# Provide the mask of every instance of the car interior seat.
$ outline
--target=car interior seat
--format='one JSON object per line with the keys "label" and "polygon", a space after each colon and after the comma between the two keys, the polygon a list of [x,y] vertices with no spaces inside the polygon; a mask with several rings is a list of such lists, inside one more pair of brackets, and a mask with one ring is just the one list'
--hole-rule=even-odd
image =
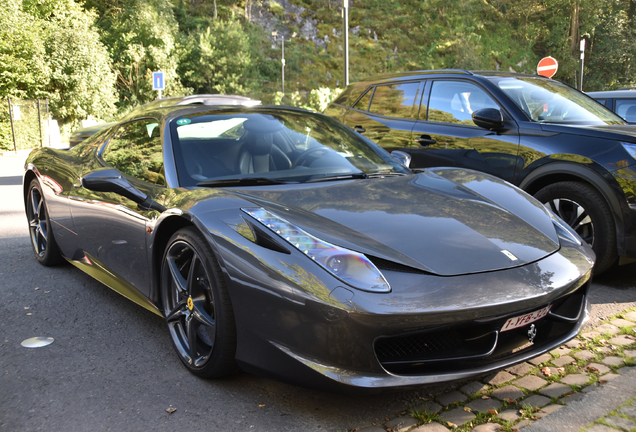
{"label": "car interior seat", "polygon": [[245,143],[239,153],[237,164],[237,172],[242,174],[290,169],[292,165],[291,161],[287,155],[274,143],[274,134],[283,128],[280,122],[272,117],[258,114],[242,123],[247,132]]}

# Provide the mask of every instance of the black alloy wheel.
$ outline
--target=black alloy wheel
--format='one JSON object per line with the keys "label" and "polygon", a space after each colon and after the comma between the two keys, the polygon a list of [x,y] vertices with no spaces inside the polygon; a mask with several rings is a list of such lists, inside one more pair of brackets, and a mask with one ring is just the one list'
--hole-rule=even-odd
{"label": "black alloy wheel", "polygon": [[549,208],[577,232],[582,239],[592,246],[597,258],[594,268],[595,274],[599,274],[606,270],[616,262],[617,254],[616,235],[614,221],[609,208],[602,196],[593,188],[584,183],[567,181],[555,183],[545,187],[536,193],[535,197]]}
{"label": "black alloy wheel", "polygon": [[30,185],[26,203],[26,212],[29,225],[29,232],[33,249],[38,262],[46,266],[51,266],[65,262],[54,239],[48,214],[43,194],[38,182],[35,178]]}
{"label": "black alloy wheel", "polygon": [[235,362],[236,340],[236,332],[233,313],[228,293],[222,277],[220,268],[207,241],[193,228],[185,228],[176,232],[169,241],[163,258],[161,278],[162,296],[165,318],[175,350],[183,363],[193,374],[205,378],[215,378],[228,375],[238,370]]}

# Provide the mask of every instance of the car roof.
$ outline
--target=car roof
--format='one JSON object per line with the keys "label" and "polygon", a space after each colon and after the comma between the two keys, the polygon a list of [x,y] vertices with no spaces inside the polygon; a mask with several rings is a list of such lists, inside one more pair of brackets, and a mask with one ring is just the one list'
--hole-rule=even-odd
{"label": "car roof", "polygon": [[[202,105],[173,105],[154,108],[150,107],[147,109],[139,111],[135,118],[153,117],[162,119],[168,121],[177,117],[202,113],[224,115],[222,114],[259,113],[296,112],[322,116],[323,114],[302,108],[290,106],[272,105],[242,106],[214,105]],[[127,118],[120,121],[122,123],[133,120],[133,118]]]}
{"label": "car roof", "polygon": [[604,91],[590,92],[586,92],[587,95],[594,98],[636,98],[636,89],[620,89],[622,90]]}
{"label": "car roof", "polygon": [[439,69],[435,70],[419,70],[384,74],[366,77],[354,84],[365,84],[378,83],[388,81],[429,78],[432,76],[461,76],[506,77],[529,77],[549,80],[549,78],[537,75],[512,72],[498,71],[471,71],[460,69]]}

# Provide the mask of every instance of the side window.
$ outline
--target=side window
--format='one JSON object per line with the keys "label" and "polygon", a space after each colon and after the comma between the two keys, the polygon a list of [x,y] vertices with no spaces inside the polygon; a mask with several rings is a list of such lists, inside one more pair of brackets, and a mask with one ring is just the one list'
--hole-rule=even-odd
{"label": "side window", "polygon": [[499,109],[497,103],[483,90],[479,87],[471,83],[455,81],[435,81],[432,86],[428,109],[428,120],[431,121],[470,125],[474,125],[472,118],[472,113],[480,109],[487,108],[492,108]]}
{"label": "side window", "polygon": [[616,113],[624,119],[629,122],[636,122],[636,99],[616,99],[615,101],[616,109]]}
{"label": "side window", "polygon": [[378,114],[386,116],[405,118],[415,118],[414,102],[417,95],[420,84],[419,82],[404,83],[388,85],[380,85],[376,87],[369,111]]}
{"label": "side window", "polygon": [[364,111],[368,110],[370,100],[373,93],[374,87],[371,87],[354,106],[353,108]]}
{"label": "side window", "polygon": [[104,161],[123,173],[142,180],[160,185],[165,185],[165,179],[163,173],[163,164],[162,145],[160,137],[160,127],[155,119],[143,119],[121,125],[109,141],[102,155]]}

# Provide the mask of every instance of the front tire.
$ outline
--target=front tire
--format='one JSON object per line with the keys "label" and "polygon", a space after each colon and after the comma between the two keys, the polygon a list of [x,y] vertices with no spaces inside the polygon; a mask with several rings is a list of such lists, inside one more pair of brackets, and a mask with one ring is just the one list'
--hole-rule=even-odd
{"label": "front tire", "polygon": [[594,268],[596,274],[600,274],[612,266],[617,259],[617,248],[615,224],[610,209],[602,196],[593,188],[584,183],[567,181],[555,183],[547,186],[537,192],[534,196],[549,208],[577,232],[582,239],[592,246],[597,258]]}
{"label": "front tire", "polygon": [[205,378],[216,378],[230,375],[238,369],[235,361],[236,343],[236,330],[233,311],[219,265],[208,242],[194,228],[183,228],[172,236],[165,251],[162,263],[161,284],[164,314],[173,345],[180,359],[189,371],[198,376]]}
{"label": "front tire", "polygon": [[54,266],[63,263],[64,259],[54,238],[44,196],[38,181],[33,179],[29,187],[26,205],[26,213],[29,225],[29,232],[34,253],[39,263],[45,266]]}

